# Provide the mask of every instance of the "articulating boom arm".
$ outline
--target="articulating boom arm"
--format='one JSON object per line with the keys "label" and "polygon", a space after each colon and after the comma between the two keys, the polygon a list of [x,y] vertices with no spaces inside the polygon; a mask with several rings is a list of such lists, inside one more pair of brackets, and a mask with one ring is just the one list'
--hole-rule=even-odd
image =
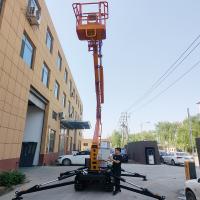
{"label": "articulating boom arm", "polygon": [[96,101],[97,105],[96,106],[96,122],[92,145],[91,150],[91,154],[90,159],[91,157],[91,162],[90,167],[91,165],[91,170],[99,170],[99,162],[97,158],[99,145],[99,139],[101,135],[101,104],[105,103],[104,102],[104,90],[103,73],[102,58],[101,49],[102,45],[102,41],[92,41],[90,42],[89,43],[89,50],[92,50],[93,52],[94,65],[95,81]]}
{"label": "articulating boom arm", "polygon": [[89,49],[93,51],[94,66],[95,80],[96,101],[97,105],[96,106],[96,124],[98,127],[94,134],[93,141],[93,142],[97,143],[100,136],[101,117],[101,104],[105,103],[104,102],[104,90],[103,73],[102,58],[101,49],[102,45],[102,41],[97,41],[95,42],[90,42],[89,45]]}
{"label": "articulating boom arm", "polygon": [[[102,40],[106,39],[106,21],[108,18],[108,3],[104,1],[100,2],[88,3],[73,3],[73,7],[76,18],[76,27],[78,38],[83,41],[88,41],[88,50],[93,52],[94,66],[95,80],[96,100],[97,104],[96,109],[96,122],[92,146],[91,145],[90,164],[90,171],[99,171],[99,166],[100,164],[98,158],[98,152],[100,140],[101,132],[101,104],[104,103],[104,88],[103,75],[102,56],[101,52],[102,44]],[[93,12],[90,11],[92,7]]]}

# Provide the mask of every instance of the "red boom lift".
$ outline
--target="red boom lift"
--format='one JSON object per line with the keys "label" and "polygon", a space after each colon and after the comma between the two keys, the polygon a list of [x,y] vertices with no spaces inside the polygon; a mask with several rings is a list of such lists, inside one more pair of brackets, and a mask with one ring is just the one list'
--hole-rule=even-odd
{"label": "red boom lift", "polygon": [[[23,199],[22,195],[35,192],[41,191],[73,184],[76,191],[84,190],[88,186],[95,185],[100,187],[107,191],[113,191],[113,178],[118,178],[112,174],[112,170],[109,166],[105,167],[101,167],[101,162],[106,162],[98,159],[98,154],[101,138],[101,106],[104,102],[104,87],[103,76],[102,55],[101,51],[102,45],[102,40],[106,39],[106,21],[108,18],[108,3],[104,1],[103,2],[87,3],[75,3],[72,5],[76,18],[76,28],[77,34],[79,39],[88,41],[88,50],[93,52],[94,65],[96,98],[97,103],[96,112],[96,122],[92,145],[91,150],[90,158],[88,166],[83,167],[76,170],[68,171],[61,173],[57,179],[50,181],[46,183],[36,185],[26,190],[17,191],[14,200],[19,200]],[[120,185],[121,188],[127,190],[134,192],[157,199],[161,200],[165,199],[165,197],[155,194],[145,188],[143,188],[131,182],[126,181],[124,178],[119,178],[122,182],[125,182],[133,187],[129,187],[124,185]],[[122,169],[122,176],[135,177],[142,178],[146,181],[146,176],[136,173],[128,172]],[[54,184],[51,184],[68,178],[74,176],[76,180]]]}

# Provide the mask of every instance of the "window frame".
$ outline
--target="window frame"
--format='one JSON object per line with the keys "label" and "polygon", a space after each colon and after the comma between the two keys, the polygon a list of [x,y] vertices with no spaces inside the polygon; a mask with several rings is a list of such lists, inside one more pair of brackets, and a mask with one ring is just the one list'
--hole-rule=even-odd
{"label": "window frame", "polygon": [[68,100],[68,114],[69,118],[71,114],[71,102],[72,101]]}
{"label": "window frame", "polygon": [[75,94],[76,95],[75,89],[73,87],[73,93],[72,91],[73,95],[74,100],[76,98]]}
{"label": "window frame", "polygon": [[64,80],[67,85],[68,79],[68,72],[66,68],[65,67],[64,76]]}
{"label": "window frame", "polygon": [[[66,99],[67,97],[65,93],[63,91],[62,100],[62,105],[65,109],[66,107]],[[64,98],[64,103],[63,101]]]}
{"label": "window frame", "polygon": [[[43,61],[42,73],[42,79],[41,80],[44,85],[48,88],[49,88],[50,74],[50,70],[46,63],[44,62]],[[44,74],[44,70],[43,69],[46,68],[48,72],[47,81],[46,85],[43,80],[44,75],[43,77]]]}
{"label": "window frame", "polygon": [[[56,131],[52,129],[49,130],[49,134],[48,147],[48,153],[53,153],[55,148],[56,135]],[[53,147],[51,147],[51,143],[52,145],[51,140],[51,134],[55,135],[54,136],[53,145]]]}
{"label": "window frame", "polygon": [[69,87],[70,93],[70,97],[73,89],[73,85],[72,80],[68,81],[70,82]]}
{"label": "window frame", "polygon": [[[62,57],[59,51],[58,50],[57,60],[56,61],[56,65],[60,72],[62,69]],[[58,60],[60,60],[59,64],[58,61]]]}
{"label": "window frame", "polygon": [[[26,32],[24,30],[23,36],[21,41],[21,45],[20,56],[23,60],[29,67],[31,69],[33,69],[35,57],[36,48],[34,44]],[[31,62],[30,64],[26,62],[25,58],[24,57],[25,47],[26,45],[29,50],[31,49],[29,48],[31,45],[32,51]],[[28,45],[27,46],[26,41],[28,41]]]}
{"label": "window frame", "polygon": [[[45,42],[47,47],[51,54],[52,52],[53,54],[53,44],[54,38],[51,32],[49,27],[47,27],[46,34],[46,41]],[[48,44],[48,38],[50,37],[51,39],[51,43],[49,48]],[[48,35],[49,37],[47,37]]]}
{"label": "window frame", "polygon": [[75,109],[73,105],[72,106],[71,111],[70,116],[71,114],[71,118],[74,118],[75,113]]}
{"label": "window frame", "polygon": [[52,119],[56,120],[57,122],[58,114],[58,113],[53,110],[52,113]]}
{"label": "window frame", "polygon": [[88,147],[89,146],[88,143],[83,143],[83,146],[86,147],[87,146]]}
{"label": "window frame", "polygon": [[31,3],[34,2],[34,5],[32,5],[38,9],[36,10],[41,10],[41,8],[39,4],[38,0],[28,0],[28,6],[31,7],[32,7]]}
{"label": "window frame", "polygon": [[[59,89],[60,91],[60,86],[57,80],[55,80],[54,85],[54,97],[56,97],[59,101],[59,91],[60,93]],[[55,95],[55,88],[56,84],[58,86],[57,89],[57,95]]]}
{"label": "window frame", "polygon": [[4,0],[0,0],[0,15],[1,15],[4,2]]}

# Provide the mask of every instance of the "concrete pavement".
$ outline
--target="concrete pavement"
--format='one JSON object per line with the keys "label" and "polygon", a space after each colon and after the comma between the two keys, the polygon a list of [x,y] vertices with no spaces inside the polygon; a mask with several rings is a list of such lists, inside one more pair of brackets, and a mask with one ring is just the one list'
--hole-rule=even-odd
{"label": "concrete pavement", "polygon": [[[181,193],[183,193],[184,183],[185,178],[184,173],[184,167],[164,165],[151,166],[147,165],[129,164],[124,164],[122,167],[128,171],[140,173],[147,175],[148,181],[145,182],[138,178],[133,178],[127,177],[127,180],[131,181],[138,185],[140,185],[149,189],[156,193],[166,196],[168,200],[183,199]],[[36,193],[28,194],[24,196],[24,200],[40,200],[44,199],[53,200],[64,200],[68,199],[73,200],[98,200],[103,199],[110,200],[114,199],[119,200],[123,199],[130,200],[136,199],[141,200],[147,200],[152,198],[147,197],[124,190],[120,193],[115,196],[112,195],[112,193],[108,193],[101,191],[95,190],[87,190],[80,192],[75,192],[72,184],[71,186],[66,186],[59,188],[43,191]],[[74,169],[79,167],[72,166],[68,167],[57,166],[40,167],[28,168],[21,169],[27,176],[30,182],[20,187],[24,189],[34,185],[48,181],[57,178],[61,172]],[[0,196],[0,200],[11,200],[14,195],[14,191],[11,192],[1,197]],[[198,175],[200,175],[198,169]]]}

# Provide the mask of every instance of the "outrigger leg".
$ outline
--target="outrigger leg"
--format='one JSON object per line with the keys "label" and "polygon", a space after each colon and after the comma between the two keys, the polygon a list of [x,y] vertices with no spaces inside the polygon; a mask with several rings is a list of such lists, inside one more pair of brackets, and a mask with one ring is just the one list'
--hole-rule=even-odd
{"label": "outrigger leg", "polygon": [[156,194],[152,192],[146,188],[144,188],[133,183],[125,180],[124,178],[117,177],[113,175],[112,175],[114,178],[119,179],[119,180],[128,184],[134,187],[130,187],[126,186],[120,184],[120,188],[128,190],[133,192],[138,193],[142,195],[143,195],[154,198],[155,199],[161,200],[165,200],[165,196],[161,196],[158,194]]}
{"label": "outrigger leg", "polygon": [[122,172],[126,172],[120,175],[123,176],[130,177],[143,178],[143,181],[147,181],[147,180],[146,176],[138,173],[134,173],[127,171],[123,169],[121,169]]}
{"label": "outrigger leg", "polygon": [[49,181],[50,182],[44,182],[46,183],[36,185],[26,190],[18,191],[15,192],[15,197],[11,200],[21,200],[23,199],[22,195],[30,193],[38,192],[41,191],[55,188],[64,186],[71,185],[75,184],[75,181],[70,181],[61,183],[53,184],[52,183],[66,179],[74,176],[81,172],[81,171],[85,169],[85,167],[83,167],[76,170],[68,171],[65,172],[60,174],[60,175],[57,179]]}

